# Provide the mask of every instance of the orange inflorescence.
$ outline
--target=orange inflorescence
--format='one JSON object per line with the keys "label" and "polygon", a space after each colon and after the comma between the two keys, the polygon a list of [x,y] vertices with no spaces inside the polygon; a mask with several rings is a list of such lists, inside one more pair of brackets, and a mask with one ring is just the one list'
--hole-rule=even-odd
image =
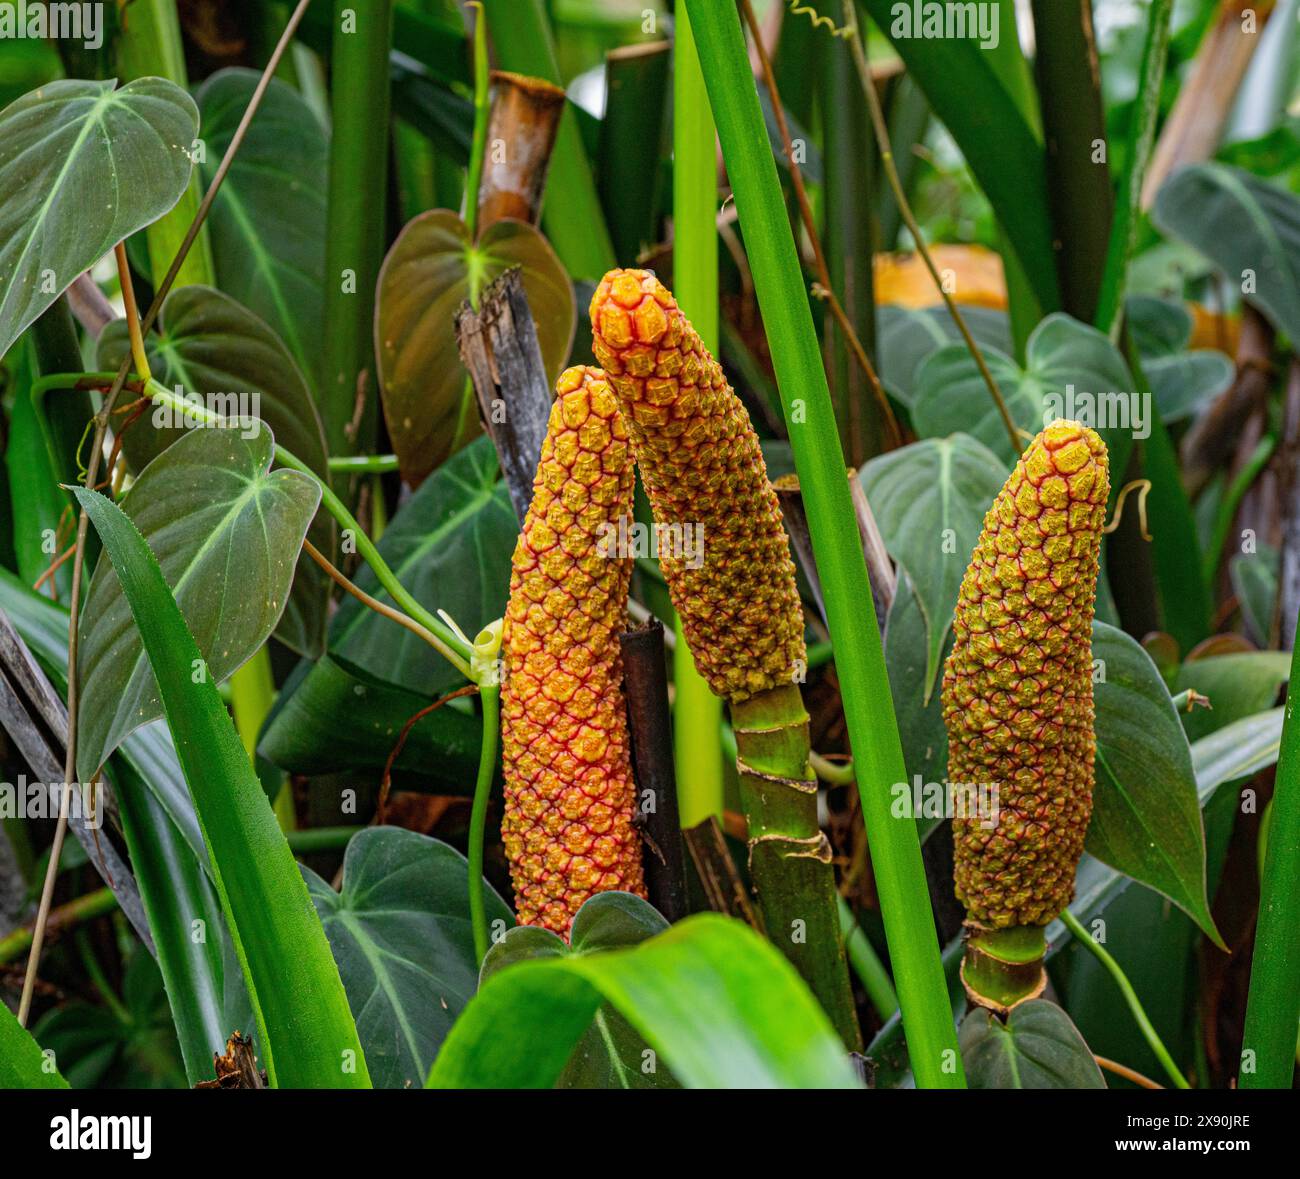
{"label": "orange inflorescence", "polygon": [[[737,701],[799,678],[806,658],[801,604],[777,499],[769,483],[758,440],[744,408],[669,291],[650,272],[616,269],[605,276],[590,303],[595,352],[617,393],[656,521],[660,562],[698,669],[715,694]],[[686,537],[693,537],[699,548],[687,553]]]}
{"label": "orange inflorescence", "polygon": [[608,527],[632,511],[633,470],[628,440],[613,393],[599,368],[574,367],[561,374],[526,521],[514,555],[510,597],[504,624],[503,746],[506,792],[503,840],[511,866],[519,921],[566,933],[581,904],[598,891],[623,890],[644,895],[640,840],[633,826],[634,792],[622,680],[619,634],[624,629],[632,563],[608,546]]}
{"label": "orange inflorescence", "polygon": [[1107,450],[1095,432],[1074,422],[1056,421],[1041,432],[1028,447],[985,518],[982,534],[962,584],[954,619],[954,648],[945,668],[942,709],[949,736],[948,780],[971,791],[990,785],[997,788],[998,814],[954,819],[956,893],[972,919],[990,928],[1049,924],[1069,902],[1092,808],[1095,746],[1091,656],[1091,633],[1102,530],[1109,487]]}

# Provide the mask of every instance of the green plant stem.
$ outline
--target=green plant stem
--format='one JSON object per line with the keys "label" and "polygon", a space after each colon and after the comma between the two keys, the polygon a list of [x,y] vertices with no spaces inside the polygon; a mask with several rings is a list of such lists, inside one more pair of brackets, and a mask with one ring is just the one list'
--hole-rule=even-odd
{"label": "green plant stem", "polygon": [[1242,499],[1271,458],[1276,446],[1276,439],[1271,433],[1262,437],[1242,468],[1226,489],[1216,515],[1210,546],[1203,555],[1203,572],[1206,584],[1213,584],[1234,518]]}
{"label": "green plant stem", "polygon": [[482,683],[479,692],[483,715],[480,759],[472,807],[468,841],[469,902],[475,950],[476,962],[481,965],[489,947],[489,936],[486,913],[483,872],[486,818],[492,783],[496,767],[500,724],[500,685]]}
{"label": "green plant stem", "polygon": [[[388,165],[390,89],[389,72],[393,0],[371,0],[363,6],[352,0],[335,0],[332,56],[332,123],[327,224],[325,332],[321,407],[330,454],[350,454],[359,448],[376,419],[377,388],[373,346],[375,290],[386,241],[385,217]],[[356,433],[352,430],[360,398],[364,402]],[[355,29],[345,32],[344,20]]]}
{"label": "green plant stem", "polygon": [[1018,1003],[1041,996],[1046,984],[1044,967],[1045,937],[1043,926],[1014,926],[997,929],[987,928],[969,919],[965,926],[965,944],[960,970],[960,977],[970,1004],[987,1007],[1003,1016]]}
{"label": "green plant stem", "polygon": [[329,471],[348,474],[384,474],[399,471],[399,462],[395,454],[379,455],[331,456],[328,461]]}
{"label": "green plant stem", "polygon": [[788,684],[731,703],[741,801],[746,817],[750,869],[768,937],[793,963],[813,991],[850,1051],[859,1050],[861,1044],[837,908],[831,846],[817,819],[818,782],[809,765],[808,717],[798,685]]}
{"label": "green plant stem", "polygon": [[[104,887],[51,910],[46,929],[53,931],[87,922],[112,911],[117,908],[117,900],[111,888]],[[11,962],[31,948],[33,937],[33,929],[27,925],[13,930],[0,941],[0,964]]]}
{"label": "green plant stem", "polygon": [[764,123],[737,15],[730,5],[706,0],[686,0],[731,180],[808,513],[813,550],[821,580],[859,779],[859,788],[885,928],[916,1080],[919,1087],[964,1087],[964,1074],[941,965],[916,826],[909,816],[897,821],[890,814],[890,784],[907,780],[876,619],[829,392],[773,158],[754,146],[765,141]]}
{"label": "green plant stem", "polygon": [[843,897],[837,895],[838,908],[849,961],[867,993],[868,998],[882,1022],[888,1021],[898,1010],[897,995],[887,969],[876,953],[866,934],[857,923],[850,907]]}
{"label": "green plant stem", "polygon": [[286,833],[287,840],[292,851],[297,855],[336,850],[345,848],[353,836],[366,828],[362,826],[336,826],[328,827],[301,829]]}
{"label": "green plant stem", "polygon": [[489,72],[486,29],[486,19],[481,0],[471,0],[470,6],[476,10],[473,37],[474,69],[474,105],[475,115],[464,201],[464,218],[468,239],[473,243],[477,237],[478,201],[490,113]]}
{"label": "green plant stem", "polygon": [[[673,271],[676,296],[707,348],[717,355],[719,330],[718,277],[716,132],[687,12],[679,8],[675,34],[673,169]],[[682,829],[689,829],[712,817],[723,815],[723,756],[719,738],[723,705],[698,672],[678,619],[673,657],[674,700],[673,723],[679,817]]]}
{"label": "green plant stem", "polygon": [[[1243,1062],[1238,1081],[1240,1087],[1290,1089],[1296,1062],[1297,1024],[1300,1017],[1300,723],[1295,716],[1300,690],[1300,646],[1296,646],[1293,657],[1265,857],[1243,1040]],[[1247,1053],[1253,1053],[1252,1067],[1247,1069]]]}
{"label": "green plant stem", "polygon": [[1175,1087],[1186,1090],[1191,1087],[1175,1064],[1147,1015],[1134,989],[1119,964],[1100,942],[1091,936],[1071,911],[1067,907],[1060,915],[1061,920],[1078,942],[1098,959],[1116,983],[1142,1035]]}
{"label": "green plant stem", "polygon": [[[541,220],[547,237],[571,277],[596,281],[617,263],[575,112],[566,105],[557,133],[546,188],[560,198],[545,201]],[[486,14],[499,67],[563,85],[544,0],[486,0]]]}
{"label": "green plant stem", "polygon": [[1173,0],[1153,0],[1148,15],[1148,32],[1138,73],[1139,80],[1137,97],[1133,109],[1128,158],[1120,181],[1107,249],[1094,322],[1098,329],[1115,339],[1120,325],[1124,284],[1138,224],[1141,191],[1154,144],[1160,104],[1160,95],[1168,51]]}
{"label": "green plant stem", "polygon": [[[126,10],[125,26],[119,34],[116,42],[118,70],[125,82],[149,76],[161,76],[188,90],[188,79],[175,0],[135,0]],[[196,168],[184,194],[171,210],[147,228],[146,239],[154,287],[158,285],[178,251],[198,211],[201,198],[201,178]],[[176,286],[196,284],[215,286],[215,269],[207,230],[204,226],[186,256],[176,280]]]}

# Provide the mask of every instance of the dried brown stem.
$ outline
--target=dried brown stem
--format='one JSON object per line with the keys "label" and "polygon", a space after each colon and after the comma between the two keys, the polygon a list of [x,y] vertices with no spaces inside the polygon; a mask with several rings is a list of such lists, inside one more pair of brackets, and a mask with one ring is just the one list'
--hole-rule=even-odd
{"label": "dried brown stem", "polygon": [[477,230],[480,235],[493,223],[509,217],[536,225],[540,217],[543,190],[565,100],[564,90],[545,80],[504,71],[493,71],[491,78],[492,104],[479,191]]}

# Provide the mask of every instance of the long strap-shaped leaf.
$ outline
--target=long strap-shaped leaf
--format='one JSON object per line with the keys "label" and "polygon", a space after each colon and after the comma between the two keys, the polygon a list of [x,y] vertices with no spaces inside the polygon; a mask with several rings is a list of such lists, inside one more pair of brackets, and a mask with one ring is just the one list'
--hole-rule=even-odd
{"label": "long strap-shaped leaf", "polygon": [[711,0],[688,0],[687,5],[736,201],[807,510],[815,560],[821,580],[858,774],[858,782],[889,947],[917,1082],[922,1087],[962,1087],[963,1076],[931,912],[915,823],[890,815],[891,784],[907,781],[880,638],[825,373],[772,154],[755,148],[766,133],[736,11],[732,5]]}
{"label": "long strap-shaped leaf", "polygon": [[300,873],[221,699],[149,546],[129,518],[115,504],[99,494],[78,488],[76,494],[101,538],[127,598],[157,680],[165,714],[200,821],[219,894],[253,1004],[266,1068],[272,1083],[283,1087],[370,1087],[366,1063],[336,965]]}
{"label": "long strap-shaped leaf", "polygon": [[46,1060],[39,1045],[27,1030],[22,1027],[8,1007],[0,1002],[0,1089],[66,1089],[69,1085],[58,1071],[47,1071]]}
{"label": "long strap-shaped leaf", "polygon": [[856,1081],[836,1033],[793,967],[768,943],[740,922],[709,913],[689,918],[633,949],[523,962],[489,978],[453,1027],[430,1073],[428,1088],[546,1088],[552,1086],[604,1001],[630,1023],[685,1086],[701,1088],[854,1088]]}

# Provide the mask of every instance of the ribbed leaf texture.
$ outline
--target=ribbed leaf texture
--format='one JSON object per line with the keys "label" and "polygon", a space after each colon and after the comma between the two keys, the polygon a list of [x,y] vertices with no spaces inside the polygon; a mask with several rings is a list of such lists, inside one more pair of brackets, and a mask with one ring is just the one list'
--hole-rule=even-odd
{"label": "ribbed leaf texture", "polygon": [[[604,277],[590,303],[594,350],[618,396],[659,533],[659,561],[699,671],[715,694],[736,701],[799,679],[806,660],[801,603],[777,500],[769,482],[758,440],[744,408],[669,291],[650,273],[638,270],[614,270]],[[699,547],[689,552],[686,537],[694,537]]]}
{"label": "ribbed leaf texture", "polygon": [[510,862],[520,923],[544,926],[564,936],[582,903],[598,891],[619,890],[644,895],[640,837],[633,826],[634,796],[618,634],[624,629],[632,559],[616,550],[617,522],[632,511],[633,470],[628,439],[613,392],[600,369],[574,366],[560,375],[530,507],[514,556],[503,642],[505,673],[502,695],[505,790],[504,844]]}
{"label": "ribbed leaf texture", "polygon": [[1095,746],[1091,656],[1091,633],[1102,530],[1109,487],[1107,452],[1097,433],[1074,422],[1054,421],[1033,440],[993,503],[961,587],[954,619],[954,646],[943,675],[943,713],[949,736],[948,778],[956,787],[997,789],[998,816],[974,814],[954,820],[956,892],[972,919],[990,928],[1048,924],[1069,903],[1092,808]]}

